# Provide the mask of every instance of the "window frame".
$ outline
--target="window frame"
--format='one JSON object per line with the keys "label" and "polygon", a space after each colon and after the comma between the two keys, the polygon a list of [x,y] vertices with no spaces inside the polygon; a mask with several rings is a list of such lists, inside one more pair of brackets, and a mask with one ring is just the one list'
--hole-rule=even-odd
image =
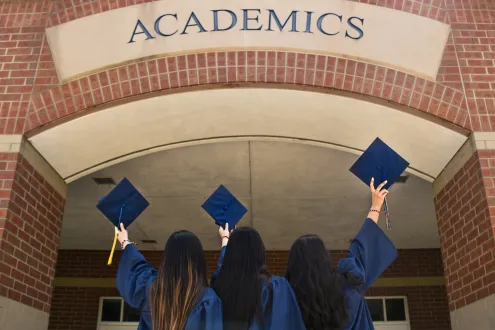
{"label": "window frame", "polygon": [[[383,301],[383,309],[384,317],[385,321],[374,321],[373,324],[376,325],[407,325],[407,328],[410,329],[410,321],[408,303],[407,296],[366,296],[365,299],[368,300],[372,299],[377,300],[379,299]],[[121,297],[115,296],[103,296],[99,298],[98,321],[98,326],[103,325],[111,326],[126,325],[134,325],[138,326],[139,322],[127,322],[123,321],[124,313],[124,301]],[[402,299],[404,303],[405,314],[406,320],[402,321],[387,321],[386,304],[386,299]],[[104,300],[120,300],[121,304],[120,309],[120,321],[102,321],[101,318],[102,318],[103,304]]]}
{"label": "window frame", "polygon": [[[124,299],[118,296],[103,296],[99,298],[98,320],[98,330],[100,326],[100,325],[111,326],[127,325],[130,326],[136,325],[137,327],[139,324],[139,322],[127,322],[123,321],[124,313]],[[120,315],[120,321],[102,321],[103,301],[106,300],[121,300]]]}
{"label": "window frame", "polygon": [[[410,323],[409,310],[407,296],[366,296],[365,299],[368,300],[373,300],[371,299],[377,300],[379,299],[383,301],[383,305],[384,321],[373,321],[373,324],[378,326],[383,325],[383,326],[394,325],[407,325],[407,328],[410,329]],[[406,320],[402,321],[387,321],[387,317],[386,302],[387,299],[402,299],[404,302],[405,316]]]}

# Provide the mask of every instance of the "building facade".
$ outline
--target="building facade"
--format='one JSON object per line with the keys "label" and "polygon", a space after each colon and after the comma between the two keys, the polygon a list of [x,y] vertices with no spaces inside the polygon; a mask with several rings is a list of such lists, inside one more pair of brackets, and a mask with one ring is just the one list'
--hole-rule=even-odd
{"label": "building facade", "polygon": [[345,171],[377,135],[410,161],[407,184],[395,187],[391,194],[394,228],[389,234],[399,249],[399,258],[369,291],[369,304],[378,329],[495,329],[495,2],[488,0],[298,1],[226,1],[42,0],[0,2],[0,329],[28,329],[115,330],[135,328],[135,313],[119,300],[114,283],[117,260],[108,268],[105,261],[114,230],[94,210],[95,203],[108,189],[94,183],[92,179],[130,177],[154,206],[132,233],[139,238],[145,255],[156,265],[168,233],[181,227],[197,231],[205,247],[210,273],[215,268],[218,242],[204,215],[194,208],[218,183],[227,183],[248,207],[250,214],[246,222],[259,230],[268,248],[268,268],[274,273],[283,275],[290,244],[297,236],[308,231],[318,232],[332,251],[336,263],[366,212],[366,192]]}

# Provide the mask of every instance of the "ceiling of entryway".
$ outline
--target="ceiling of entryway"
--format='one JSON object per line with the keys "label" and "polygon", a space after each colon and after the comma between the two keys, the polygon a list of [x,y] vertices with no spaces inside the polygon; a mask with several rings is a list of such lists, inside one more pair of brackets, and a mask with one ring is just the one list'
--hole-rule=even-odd
{"label": "ceiling of entryway", "polygon": [[[95,207],[97,201],[112,188],[96,184],[92,179],[98,177],[111,177],[117,182],[126,176],[152,204],[130,228],[130,238],[138,242],[144,239],[156,240],[158,244],[141,244],[140,249],[162,249],[168,236],[175,230],[186,229],[193,231],[201,238],[205,249],[217,249],[219,245],[216,225],[202,209],[200,204],[222,183],[236,195],[249,210],[242,222],[259,230],[268,249],[288,249],[293,241],[301,234],[317,232],[331,249],[347,248],[349,240],[355,235],[366,215],[370,204],[369,189],[347,170],[358,157],[346,152],[307,144],[267,141],[237,141],[231,142],[204,144],[158,152],[123,162],[104,169],[70,183],[62,234],[61,249],[109,249],[113,238],[113,227]],[[439,242],[431,192],[431,183],[411,175],[406,183],[393,186],[389,199],[393,228],[389,235],[399,248],[430,248],[439,246]]]}

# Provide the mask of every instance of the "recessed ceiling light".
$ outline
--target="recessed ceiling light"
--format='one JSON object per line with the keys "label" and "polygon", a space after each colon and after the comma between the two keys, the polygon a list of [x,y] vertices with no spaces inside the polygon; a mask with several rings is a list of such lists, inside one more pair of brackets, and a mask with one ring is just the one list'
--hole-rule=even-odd
{"label": "recessed ceiling light", "polygon": [[409,176],[407,175],[403,175],[399,177],[396,181],[396,183],[402,184],[406,183],[407,179],[408,181]]}
{"label": "recessed ceiling light", "polygon": [[97,178],[93,178],[94,182],[98,185],[115,185],[115,182],[113,178],[109,177],[101,177]]}
{"label": "recessed ceiling light", "polygon": [[155,240],[144,239],[140,241],[144,244],[157,244],[157,241]]}

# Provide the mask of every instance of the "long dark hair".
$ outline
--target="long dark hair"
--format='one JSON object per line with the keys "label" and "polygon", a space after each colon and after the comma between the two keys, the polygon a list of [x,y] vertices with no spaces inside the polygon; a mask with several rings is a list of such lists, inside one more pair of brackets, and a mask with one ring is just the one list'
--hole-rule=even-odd
{"label": "long dark hair", "polygon": [[[264,245],[260,235],[256,230],[248,227],[242,227],[237,229],[231,234],[220,272],[212,285],[217,294],[222,301],[223,311],[224,330],[247,330],[252,322],[254,317],[262,328],[264,328],[262,298],[262,292],[264,285],[270,281],[271,276],[266,268],[266,253]],[[271,308],[271,305],[266,307]]]}
{"label": "long dark hair", "polygon": [[[293,244],[290,251],[288,265],[286,272],[286,277],[293,289],[297,298],[307,330],[332,330],[342,328],[347,324],[349,317],[345,298],[342,285],[347,278],[347,274],[343,275],[336,270],[332,268],[330,253],[326,248],[322,240],[316,235],[305,235],[297,239]],[[354,283],[354,278],[349,279]]]}
{"label": "long dark hair", "polygon": [[157,277],[152,285],[150,299],[150,303],[152,318],[152,326],[153,330],[182,330],[185,328],[189,315],[197,303],[202,290],[207,287],[206,266],[202,244],[196,235],[188,231],[178,231],[171,235],[166,244],[159,271]]}

